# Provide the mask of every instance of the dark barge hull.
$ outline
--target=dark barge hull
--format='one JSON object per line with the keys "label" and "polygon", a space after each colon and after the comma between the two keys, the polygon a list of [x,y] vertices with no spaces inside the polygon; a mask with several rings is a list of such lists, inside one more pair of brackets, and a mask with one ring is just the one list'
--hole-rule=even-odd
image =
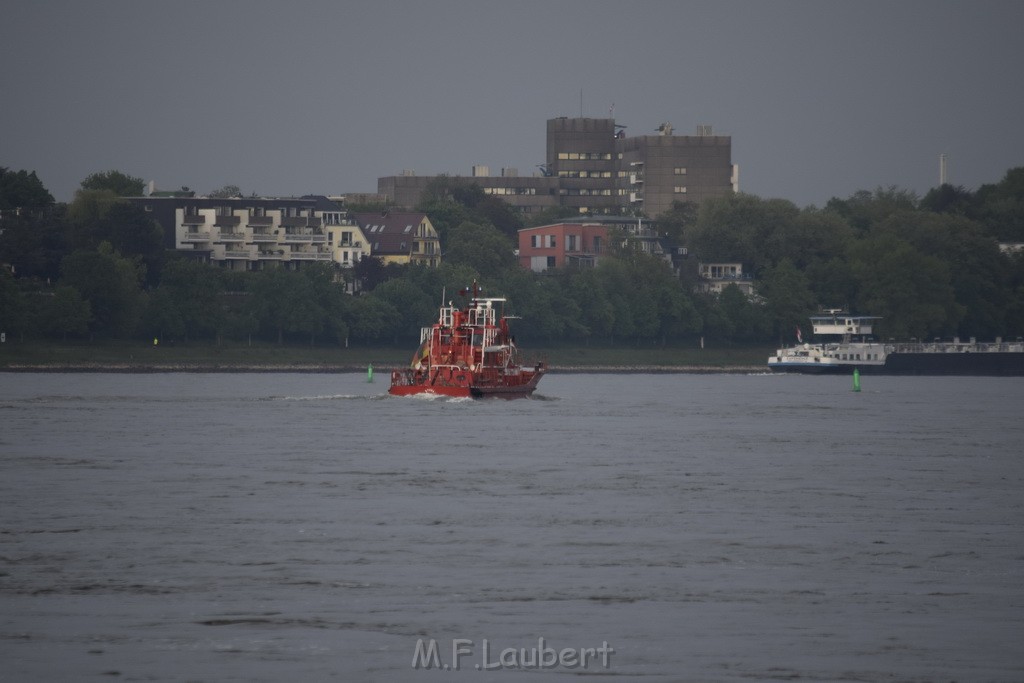
{"label": "dark barge hull", "polygon": [[841,365],[806,365],[770,366],[774,372],[809,374],[852,374],[855,367],[862,374],[912,376],[1024,376],[1024,353],[1015,352],[911,353],[889,353],[884,365],[859,365],[852,363]]}

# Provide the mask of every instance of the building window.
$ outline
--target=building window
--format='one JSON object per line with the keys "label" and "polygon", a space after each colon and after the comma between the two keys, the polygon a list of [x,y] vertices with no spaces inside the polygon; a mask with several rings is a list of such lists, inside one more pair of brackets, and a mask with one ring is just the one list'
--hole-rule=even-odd
{"label": "building window", "polygon": [[576,235],[565,235],[565,249],[568,253],[570,251],[574,252],[578,250],[578,239]]}
{"label": "building window", "polygon": [[540,244],[540,235],[531,235],[530,238],[531,242],[530,246],[533,248],[539,248]]}
{"label": "building window", "polygon": [[674,174],[677,175],[686,175],[688,170],[684,167],[675,167],[674,170]]}
{"label": "building window", "polygon": [[546,245],[545,246],[549,248],[554,248],[556,245],[556,235],[547,235]]}
{"label": "building window", "polygon": [[687,193],[687,189],[686,186],[675,186],[674,189],[674,193],[679,194],[683,194]]}
{"label": "building window", "polygon": [[552,268],[556,267],[556,257],[552,256],[548,256],[550,257],[547,257],[547,266],[548,268]]}

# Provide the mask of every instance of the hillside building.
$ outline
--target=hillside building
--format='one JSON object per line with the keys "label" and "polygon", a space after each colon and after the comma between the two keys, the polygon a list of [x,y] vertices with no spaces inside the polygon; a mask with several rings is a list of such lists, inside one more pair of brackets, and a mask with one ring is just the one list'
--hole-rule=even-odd
{"label": "hillside building", "polygon": [[438,233],[425,213],[387,211],[382,213],[354,213],[355,222],[367,239],[373,256],[380,258],[384,263],[409,264],[422,264],[433,267],[440,265],[441,255]]}
{"label": "hillside building", "polygon": [[190,253],[200,260],[217,264],[231,270],[261,270],[271,266],[298,269],[306,263],[332,262],[343,268],[352,266],[370,253],[369,243],[357,224],[334,202],[319,196],[296,198],[212,198],[179,195],[175,196],[153,196],[129,198],[130,202],[142,207],[162,227],[166,248]]}
{"label": "hillside building", "polygon": [[[492,176],[487,166],[475,166],[465,179],[479,185],[485,193],[497,196],[528,214],[554,207],[570,207],[584,215],[608,215],[631,214],[654,218],[670,209],[673,201],[688,201],[698,204],[711,197],[723,196],[738,191],[738,169],[731,161],[731,136],[714,135],[710,126],[699,126],[695,135],[676,135],[671,124],[662,124],[653,135],[627,136],[623,127],[610,118],[560,118],[547,120],[546,157],[538,173],[522,177],[515,168],[502,168],[500,174]],[[419,203],[423,191],[436,176],[418,176],[409,170],[399,175],[378,178],[378,192],[396,207],[412,207]]]}

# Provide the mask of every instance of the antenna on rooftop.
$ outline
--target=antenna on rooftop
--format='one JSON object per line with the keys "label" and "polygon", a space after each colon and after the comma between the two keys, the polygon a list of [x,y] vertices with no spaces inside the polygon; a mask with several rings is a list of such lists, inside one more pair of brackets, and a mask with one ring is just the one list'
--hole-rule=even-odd
{"label": "antenna on rooftop", "polygon": [[947,172],[947,156],[944,152],[939,157],[940,162],[939,181],[940,186],[944,185],[948,183]]}

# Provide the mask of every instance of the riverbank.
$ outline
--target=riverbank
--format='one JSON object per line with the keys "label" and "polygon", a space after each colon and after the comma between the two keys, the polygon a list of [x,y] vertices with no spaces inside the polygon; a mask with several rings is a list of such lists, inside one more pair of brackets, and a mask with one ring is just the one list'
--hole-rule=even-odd
{"label": "riverbank", "polygon": [[[93,372],[122,373],[294,373],[367,373],[369,367],[300,365],[220,366],[196,365],[120,365],[110,364],[42,365],[12,365],[0,366],[0,372],[88,373]],[[590,373],[613,374],[748,374],[768,371],[766,366],[696,366],[690,365],[662,366],[637,365],[633,366],[550,366],[547,371],[551,374],[579,374]],[[392,366],[381,367],[384,371],[389,372]]]}
{"label": "riverbank", "polygon": [[[149,346],[137,343],[71,343],[63,344],[28,342],[11,343],[9,339],[0,349],[0,372],[112,372],[135,373],[198,372],[252,372],[365,373],[371,366],[382,372],[409,362],[409,349],[404,347],[343,348],[261,345],[205,345]],[[553,348],[525,352],[525,361],[544,360],[552,373],[744,373],[765,371],[770,348],[717,349],[609,347]]]}

